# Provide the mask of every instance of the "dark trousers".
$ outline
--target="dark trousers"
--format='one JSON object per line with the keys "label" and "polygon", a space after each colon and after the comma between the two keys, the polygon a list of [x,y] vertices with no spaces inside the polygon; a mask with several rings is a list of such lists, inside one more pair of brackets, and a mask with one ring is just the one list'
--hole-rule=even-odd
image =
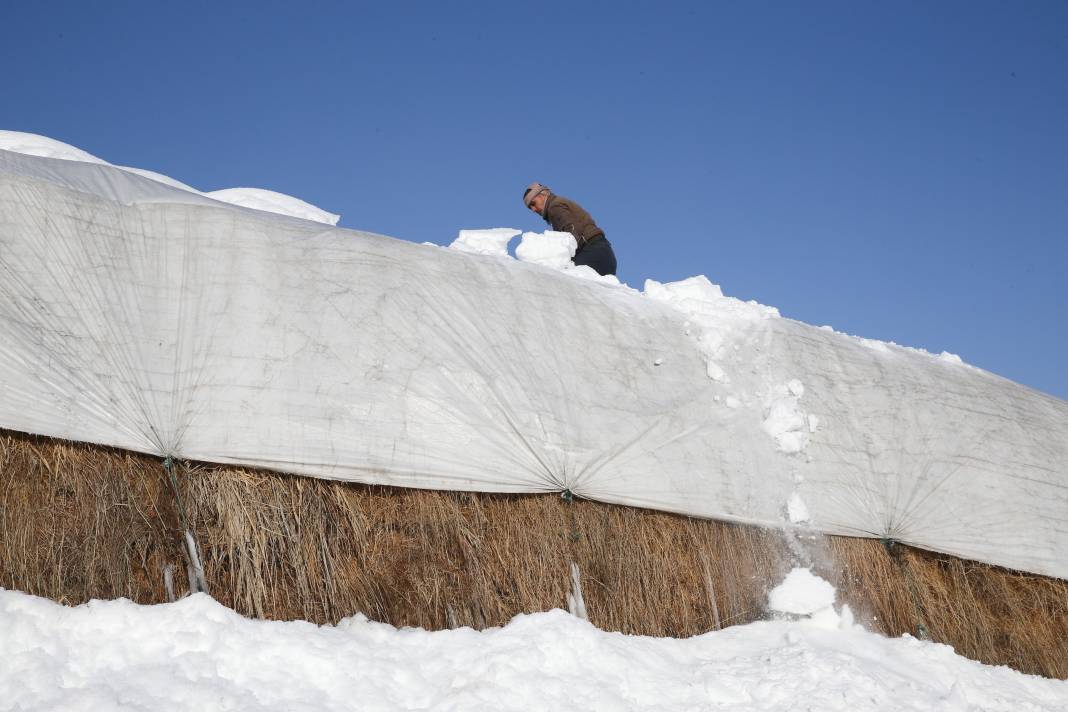
{"label": "dark trousers", "polygon": [[601,275],[615,275],[617,266],[615,255],[609,241],[603,236],[597,236],[583,244],[577,251],[573,259],[574,265],[588,265]]}

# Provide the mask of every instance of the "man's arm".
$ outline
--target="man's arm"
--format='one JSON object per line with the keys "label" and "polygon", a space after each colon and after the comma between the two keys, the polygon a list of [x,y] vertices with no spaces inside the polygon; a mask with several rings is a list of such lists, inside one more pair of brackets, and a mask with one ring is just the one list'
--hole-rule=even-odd
{"label": "man's arm", "polygon": [[575,219],[569,205],[563,202],[553,202],[548,212],[552,229],[559,232],[569,232],[575,237],[577,242],[581,240],[581,236],[577,234],[575,224]]}

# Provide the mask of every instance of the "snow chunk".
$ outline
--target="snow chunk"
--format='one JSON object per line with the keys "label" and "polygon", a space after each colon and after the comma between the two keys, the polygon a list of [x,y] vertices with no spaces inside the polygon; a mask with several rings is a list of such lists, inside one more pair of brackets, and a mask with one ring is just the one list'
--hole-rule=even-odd
{"label": "snow chunk", "polygon": [[285,215],[330,225],[336,225],[341,216],[330,213],[297,198],[273,191],[255,188],[231,188],[204,193],[204,195],[220,201],[247,208]]}
{"label": "snow chunk", "polygon": [[15,131],[0,130],[0,150],[6,150],[18,153],[41,157],[109,165],[106,161],[75,147],[57,140],[35,134]]}
{"label": "snow chunk", "polygon": [[798,492],[793,492],[787,504],[787,513],[790,522],[794,524],[800,524],[808,522],[810,519],[809,510]]}
{"label": "snow chunk", "polygon": [[577,249],[577,244],[575,239],[570,233],[550,231],[539,233],[529,232],[523,233],[521,242],[516,251],[516,255],[519,260],[538,264],[560,270],[572,265],[572,259]]}
{"label": "snow chunk", "polygon": [[450,244],[448,248],[468,253],[503,256],[508,256],[507,247],[512,238],[520,234],[519,230],[508,228],[494,228],[490,229],[476,229],[460,230],[457,238]]}
{"label": "snow chunk", "polygon": [[697,326],[697,343],[706,360],[708,378],[718,382],[729,383],[730,379],[718,361],[723,357],[727,340],[740,326],[755,320],[780,317],[778,310],[751,301],[747,302],[724,296],[720,287],[712,283],[703,274],[673,283],[661,283],[654,280],[646,280],[644,290],[645,297],[667,304],[687,315],[687,334],[691,334]]}
{"label": "snow chunk", "polygon": [[654,280],[647,280],[645,284],[645,293],[649,298],[672,305],[686,313],[699,314],[707,311],[707,307],[715,304],[724,297],[720,286],[712,283],[704,275],[700,275],[676,282],[666,283],[661,283]]}
{"label": "snow chunk", "polygon": [[946,351],[942,351],[938,356],[939,360],[950,363],[957,364],[963,364],[963,360],[959,355],[951,353]]}
{"label": "snow chunk", "polygon": [[744,302],[734,298],[724,296],[720,286],[710,282],[706,276],[700,275],[671,283],[661,283],[654,280],[646,280],[644,294],[653,300],[666,303],[693,317],[696,322],[700,323],[709,317],[714,317],[720,320],[743,321],[770,318],[778,318],[780,314],[776,308],[763,305],[753,301]]}
{"label": "snow chunk", "polygon": [[[519,260],[551,268],[577,278],[617,287],[624,286],[615,275],[599,275],[593,268],[586,265],[574,265],[572,260],[577,250],[575,238],[569,233],[550,231],[541,233],[525,232],[516,250],[516,256]],[[461,230],[459,236],[449,247],[463,252],[507,256],[507,245],[513,237],[520,234],[519,230],[508,228],[495,228],[484,230]]]}
{"label": "snow chunk", "polygon": [[620,280],[614,275],[601,275],[588,265],[574,265],[572,264],[563,268],[564,273],[577,278],[593,281],[614,286],[622,286]]}
{"label": "snow chunk", "polygon": [[793,569],[781,583],[769,593],[768,608],[775,612],[786,614],[809,616],[832,607],[835,601],[836,592],[833,586],[825,580],[815,575],[807,568],[798,567]]}
{"label": "snow chunk", "polygon": [[810,420],[808,416],[799,406],[799,401],[804,392],[804,385],[799,381],[795,379],[771,391],[765,402],[765,412],[762,428],[775,440],[780,451],[789,454],[799,453],[808,445],[810,433],[814,432],[818,419]]}

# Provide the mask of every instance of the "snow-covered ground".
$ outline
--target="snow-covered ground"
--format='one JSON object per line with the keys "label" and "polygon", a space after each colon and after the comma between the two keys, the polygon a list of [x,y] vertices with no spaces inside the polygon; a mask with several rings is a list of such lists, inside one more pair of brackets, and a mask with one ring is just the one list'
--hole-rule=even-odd
{"label": "snow-covered ground", "polygon": [[682,640],[607,633],[561,610],[518,616],[502,628],[477,631],[467,628],[434,632],[396,628],[357,616],[321,628],[305,622],[270,622],[245,619],[201,593],[168,605],[140,606],[126,600],[98,601],[72,608],[21,593],[0,591],[0,710],[53,710],[97,712],[108,710],[319,710],[737,710],[948,711],[1062,712],[1068,708],[1068,682],[1023,675],[1008,668],[986,666],[956,655],[950,647],[910,638],[888,639],[853,625],[848,610],[834,611],[832,587],[800,568],[769,596],[783,619],[738,626]]}

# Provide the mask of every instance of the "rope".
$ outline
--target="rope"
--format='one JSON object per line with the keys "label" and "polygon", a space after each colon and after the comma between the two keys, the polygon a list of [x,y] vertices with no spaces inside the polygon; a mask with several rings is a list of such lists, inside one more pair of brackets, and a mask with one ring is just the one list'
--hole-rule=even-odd
{"label": "rope", "polygon": [[575,559],[574,547],[581,539],[574,508],[570,505],[574,504],[574,494],[568,489],[564,489],[561,493],[561,498],[565,501],[569,516],[571,530],[569,535],[570,565],[571,590],[567,593],[568,608],[572,615],[587,621],[588,617],[581,585],[581,574]]}
{"label": "rope", "polygon": [[925,624],[925,620],[919,600],[919,596],[916,582],[909,567],[899,543],[895,540],[887,538],[881,540],[889,555],[896,563],[904,575],[909,592],[914,614],[917,621],[916,637],[921,640],[932,640],[929,627]]}
{"label": "rope", "polygon": [[[569,541],[573,544],[578,543],[581,537],[578,529],[576,516],[573,508],[569,506],[568,508],[571,530],[569,536]],[[575,498],[572,492],[568,489],[564,489],[561,494],[561,498],[569,505],[573,504]]]}
{"label": "rope", "polygon": [[184,533],[183,540],[189,559],[190,568],[189,572],[189,584],[191,593],[203,592],[209,593],[203,568],[198,551],[197,545],[187,518],[184,504],[182,500],[175,472],[175,464],[173,458],[169,455],[163,460],[163,466],[168,478],[175,499],[181,525]]}
{"label": "rope", "polygon": [[181,497],[174,468],[174,462],[172,457],[168,455],[163,462],[164,469],[168,476],[172,491],[175,498],[180,519],[183,529],[189,530],[188,522],[186,518],[185,509]]}

